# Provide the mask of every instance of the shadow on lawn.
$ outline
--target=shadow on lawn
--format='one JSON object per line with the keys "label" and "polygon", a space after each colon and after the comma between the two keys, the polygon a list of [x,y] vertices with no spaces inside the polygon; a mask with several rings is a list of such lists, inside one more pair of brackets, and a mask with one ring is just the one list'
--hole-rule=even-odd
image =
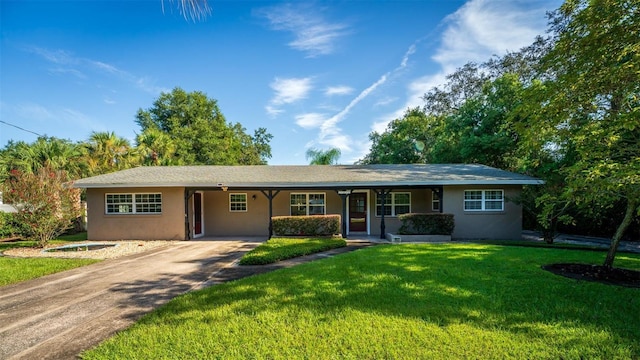
{"label": "shadow on lawn", "polygon": [[249,244],[247,244],[233,251],[188,262],[197,264],[199,270],[185,274],[171,273],[171,265],[167,263],[167,271],[157,278],[153,280],[142,280],[118,283],[109,289],[111,292],[128,294],[127,298],[121,301],[120,306],[139,309],[137,311],[129,311],[128,318],[135,320],[139,318],[150,310],[165,304],[172,299],[195,289],[200,288],[209,281],[212,275],[220,270],[222,265],[231,263],[239,259],[248,251],[255,247]]}
{"label": "shadow on lawn", "polygon": [[[164,323],[196,316],[193,312],[205,312],[221,306],[231,307],[234,313],[252,315],[267,309],[285,310],[294,307],[317,313],[320,322],[346,309],[392,316],[416,318],[443,327],[454,324],[466,323],[479,328],[494,329],[542,339],[560,334],[563,338],[554,340],[572,347],[593,343],[595,336],[602,337],[601,341],[611,341],[607,333],[614,333],[633,347],[636,354],[640,351],[637,341],[640,336],[636,315],[640,309],[640,294],[637,289],[620,288],[562,278],[541,269],[541,265],[559,261],[587,262],[585,253],[567,250],[537,249],[474,245],[439,246],[435,245],[404,245],[400,246],[379,246],[300,266],[267,274],[257,279],[246,279],[188,294],[189,301],[174,302],[158,311],[158,315]],[[128,291],[140,301],[158,304],[153,298],[145,299],[146,294],[152,295],[157,287],[177,287],[176,293],[187,291],[179,284],[202,279],[211,273],[206,273],[210,263],[224,259],[211,259],[202,265],[204,273],[191,275],[185,279],[168,278],[156,283],[122,284],[113,291]],[[549,327],[567,326],[567,331],[550,334]],[[584,333],[574,328],[589,328],[595,335],[583,339]],[[230,254],[226,257],[238,256],[242,254]],[[597,263],[600,257],[593,256]]]}

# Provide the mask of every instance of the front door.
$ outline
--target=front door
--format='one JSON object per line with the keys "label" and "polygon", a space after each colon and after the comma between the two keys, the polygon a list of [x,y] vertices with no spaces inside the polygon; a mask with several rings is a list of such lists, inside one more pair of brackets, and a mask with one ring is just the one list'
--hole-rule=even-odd
{"label": "front door", "polygon": [[201,192],[194,193],[193,204],[194,208],[193,215],[194,226],[193,235],[194,237],[198,237],[203,235],[202,212],[202,194]]}
{"label": "front door", "polygon": [[366,211],[367,207],[367,193],[352,193],[349,197],[349,232],[367,232],[367,215]]}

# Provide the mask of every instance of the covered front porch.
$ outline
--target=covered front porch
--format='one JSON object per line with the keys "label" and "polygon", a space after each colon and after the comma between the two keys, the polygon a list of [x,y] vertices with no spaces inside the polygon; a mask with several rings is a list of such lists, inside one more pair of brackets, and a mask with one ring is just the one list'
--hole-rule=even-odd
{"label": "covered front porch", "polygon": [[336,214],[341,215],[342,227],[341,235],[345,238],[368,238],[375,237],[384,241],[387,231],[396,231],[399,226],[398,215],[409,212],[442,212],[443,187],[438,185],[404,186],[381,188],[359,187],[320,187],[308,188],[286,187],[275,188],[231,187],[221,184],[214,187],[185,188],[185,227],[186,239],[196,239],[202,237],[213,237],[241,235],[270,237],[274,235],[271,218],[275,216],[315,215]]}

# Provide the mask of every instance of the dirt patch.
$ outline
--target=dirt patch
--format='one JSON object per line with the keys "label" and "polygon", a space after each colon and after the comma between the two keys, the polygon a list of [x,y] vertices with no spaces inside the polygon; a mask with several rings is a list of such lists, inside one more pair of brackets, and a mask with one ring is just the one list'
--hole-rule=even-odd
{"label": "dirt patch", "polygon": [[640,288],[640,271],[618,268],[609,269],[600,265],[569,263],[559,263],[542,266],[543,269],[559,275],[574,279],[597,282],[605,284],[629,287]]}

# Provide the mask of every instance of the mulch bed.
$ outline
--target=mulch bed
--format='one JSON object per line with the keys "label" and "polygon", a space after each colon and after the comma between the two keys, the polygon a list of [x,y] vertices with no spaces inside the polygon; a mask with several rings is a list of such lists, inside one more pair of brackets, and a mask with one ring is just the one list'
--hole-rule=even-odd
{"label": "mulch bed", "polygon": [[609,269],[601,265],[582,264],[572,263],[559,263],[542,266],[542,268],[555,274],[578,280],[591,281],[605,284],[636,288],[640,288],[640,271],[618,268],[613,268]]}

